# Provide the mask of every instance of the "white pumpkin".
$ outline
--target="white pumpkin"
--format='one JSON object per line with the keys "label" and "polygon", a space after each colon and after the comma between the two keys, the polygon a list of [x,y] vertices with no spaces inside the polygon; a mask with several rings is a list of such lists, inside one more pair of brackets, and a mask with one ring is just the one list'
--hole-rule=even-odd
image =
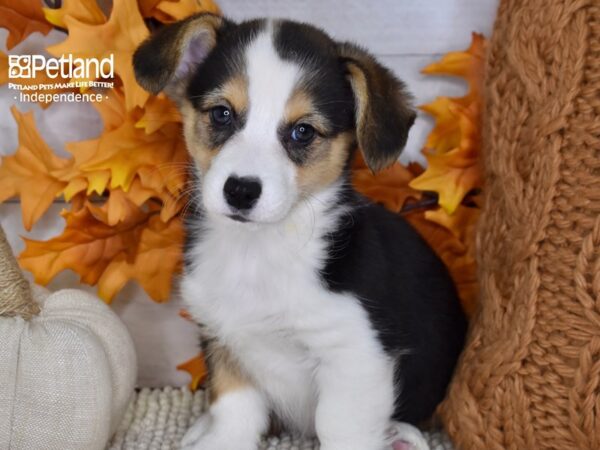
{"label": "white pumpkin", "polygon": [[[77,290],[63,290],[51,294],[40,288],[34,288],[33,296],[25,285],[0,227],[0,449],[21,450],[43,449],[48,450],[103,450],[117,426],[132,396],[136,377],[136,359],[132,340],[125,327],[109,307],[93,295]],[[23,296],[30,297],[23,303]]]}

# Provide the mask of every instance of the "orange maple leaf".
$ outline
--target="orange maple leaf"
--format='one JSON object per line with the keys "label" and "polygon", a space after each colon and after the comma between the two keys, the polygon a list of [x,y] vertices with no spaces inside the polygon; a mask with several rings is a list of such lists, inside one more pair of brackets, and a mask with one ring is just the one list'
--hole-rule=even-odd
{"label": "orange maple leaf", "polygon": [[457,106],[463,106],[468,107],[471,101],[465,101],[461,98],[439,97],[432,102],[421,106],[418,108],[431,115],[435,120],[435,127],[428,136],[424,147],[429,151],[437,154],[441,154],[447,152],[460,145],[461,137],[461,130],[459,124]]}
{"label": "orange maple leaf", "polygon": [[201,353],[193,358],[177,366],[177,369],[188,372],[191,377],[191,380],[189,384],[189,388],[191,391],[195,391],[199,388],[206,378],[207,374],[207,369],[203,355]]}
{"label": "orange maple leaf", "polygon": [[44,15],[47,21],[56,26],[62,28],[67,28],[64,18],[68,16],[73,18],[80,22],[88,24],[97,25],[102,24],[106,22],[106,17],[98,5],[96,0],[63,0],[61,8],[43,8]]}
{"label": "orange maple leaf", "polygon": [[114,68],[116,73],[122,81],[124,90],[126,108],[128,112],[136,107],[143,107],[150,95],[136,83],[131,61],[134,52],[139,45],[149,34],[148,30],[139,11],[136,3],[132,1],[115,1],[113,7],[110,18],[107,22],[100,24],[91,24],[83,22],[72,16],[65,15],[61,18],[69,32],[68,36],[62,43],[49,47],[48,51],[53,55],[58,56],[71,53],[74,57],[102,59],[114,55]]}
{"label": "orange maple leaf", "polygon": [[173,164],[187,162],[188,156],[185,145],[181,139],[181,128],[177,123],[166,126],[149,135],[142,130],[135,127],[135,123],[128,118],[119,128],[102,134],[99,140],[97,150],[92,157],[80,165],[79,169],[83,172],[93,172],[107,170],[111,172],[110,187],[128,190],[140,169],[146,168],[160,177],[162,185],[175,194],[179,192],[185,182],[185,174],[181,172],[173,173],[169,166]]}
{"label": "orange maple leaf", "polygon": [[481,186],[481,170],[478,163],[479,159],[480,139],[480,129],[476,104],[474,104],[470,111],[466,109],[460,109],[456,105],[456,119],[460,133],[460,140],[459,145],[445,152],[423,151],[428,162],[428,166],[424,173],[410,183],[411,187],[418,190],[438,192],[439,198],[439,203],[449,214],[453,213],[468,193]]}
{"label": "orange maple leaf", "polygon": [[0,84],[2,84],[7,83],[9,78],[8,75],[8,55],[0,50]]}
{"label": "orange maple leaf", "polygon": [[138,0],[141,13],[145,17],[152,17],[164,23],[171,23],[185,18],[197,13],[204,12],[208,12],[216,14],[220,13],[218,6],[211,0]]}
{"label": "orange maple leaf", "polygon": [[69,161],[57,157],[42,139],[36,128],[32,111],[22,115],[13,105],[11,112],[18,126],[19,145],[15,154],[2,158],[0,166],[0,203],[12,197],[19,196],[21,200],[22,220],[26,230],[30,230],[65,187],[66,183],[57,178],[53,173],[63,170],[69,166]]}
{"label": "orange maple leaf", "polygon": [[181,123],[182,120],[179,111],[174,103],[163,94],[159,94],[158,96],[151,96],[145,106],[144,111],[140,119],[135,123],[135,127],[144,129],[147,134],[151,134],[165,125],[169,123]]}
{"label": "orange maple leaf", "polygon": [[432,115],[436,121],[435,127],[429,135],[423,152],[428,162],[425,172],[411,182],[410,186],[416,190],[436,192],[439,197],[439,203],[447,213],[452,214],[468,194],[481,187],[481,171],[478,163],[481,144],[480,134],[481,96],[485,57],[485,40],[482,35],[473,33],[472,45],[466,51],[449,53],[438,62],[430,65],[422,71],[428,74],[446,74],[460,76],[467,79],[470,91],[463,97],[457,98],[441,97],[420,108]]}
{"label": "orange maple leaf", "polygon": [[[112,90],[105,101],[95,105],[104,122],[104,131],[99,138],[86,141],[67,143],[66,148],[73,156],[74,164],[60,175],[60,179],[69,183],[65,190],[65,198],[69,199],[85,190],[87,195],[94,194],[103,195],[107,189],[117,190],[117,197],[123,195],[140,207],[143,199],[157,198],[162,202],[161,218],[166,222],[179,213],[187,200],[182,194],[185,187],[187,176],[186,168],[189,159],[182,136],[179,115],[174,114],[169,100],[162,98],[147,103],[153,108],[150,114],[135,112],[129,113],[125,111],[123,96],[119,90]],[[138,126],[142,120],[152,120],[152,127],[143,129]],[[111,218],[120,217],[112,207]],[[156,117],[156,121],[160,122],[159,129],[153,119],[143,119],[147,117]],[[136,187],[135,192],[130,192],[135,183]],[[109,202],[112,206],[119,203]]]}
{"label": "orange maple leaf", "polygon": [[151,215],[145,225],[140,231],[139,241],[133,261],[129,261],[124,253],[116,258],[107,268],[98,282],[100,296],[105,299],[112,299],[130,279],[135,280],[141,285],[151,298],[161,302],[168,301],[170,296],[174,277],[181,270],[183,239],[184,233],[181,218],[175,218],[166,223],[157,215]]}
{"label": "orange maple leaf", "polygon": [[0,27],[9,30],[9,35],[7,39],[7,49],[10,50],[34,32],[39,32],[45,35],[52,29],[52,25],[46,22],[42,9],[42,2],[39,0],[0,0]]}
{"label": "orange maple leaf", "polygon": [[358,151],[353,165],[352,180],[354,186],[358,191],[372,200],[383,205],[388,209],[395,212],[400,212],[407,201],[411,199],[416,200],[421,198],[421,193],[409,186],[409,182],[414,179],[415,175],[423,170],[417,164],[407,167],[397,162],[391,166],[375,174],[367,167],[361,154]]}
{"label": "orange maple leaf", "polygon": [[472,33],[472,39],[470,47],[466,51],[450,52],[443,56],[440,61],[433,63],[422,69],[422,73],[427,74],[435,74],[456,76],[464,78],[468,83],[470,92],[480,93],[482,84],[483,85],[485,60],[487,42],[484,36],[478,33]]}
{"label": "orange maple leaf", "polygon": [[168,223],[163,223],[155,212],[144,212],[132,206],[122,221],[113,226],[109,225],[107,205],[100,207],[87,203],[83,207],[75,211],[62,211],[67,224],[62,235],[44,242],[25,239],[26,248],[19,257],[22,266],[33,273],[36,282],[43,285],[47,284],[61,271],[69,269],[79,274],[82,282],[92,285],[98,284],[99,294],[105,301],[110,301],[129,279],[135,279],[154,300],[163,301],[168,299],[174,275],[181,267],[181,251],[183,240],[183,228],[179,219],[174,219]]}

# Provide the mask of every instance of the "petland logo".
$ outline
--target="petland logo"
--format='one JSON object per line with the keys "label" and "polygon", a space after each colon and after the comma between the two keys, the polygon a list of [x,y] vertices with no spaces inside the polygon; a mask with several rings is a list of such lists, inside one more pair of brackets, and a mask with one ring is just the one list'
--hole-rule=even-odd
{"label": "petland logo", "polygon": [[73,55],[64,55],[59,58],[46,58],[41,55],[9,55],[9,77],[14,79],[25,78],[36,78],[40,72],[44,72],[47,77],[53,79],[59,77],[70,79],[83,79],[114,78],[114,55],[111,55],[100,60],[96,58],[74,58]]}
{"label": "petland logo", "polygon": [[115,74],[114,63],[114,55],[112,54],[102,59],[94,58],[78,58],[71,55],[63,55],[59,58],[44,57],[43,55],[8,55],[8,71],[9,79],[8,88],[19,91],[19,96],[13,97],[22,102],[97,102],[106,97],[96,89],[89,90],[93,88],[105,89],[114,87],[113,79]]}

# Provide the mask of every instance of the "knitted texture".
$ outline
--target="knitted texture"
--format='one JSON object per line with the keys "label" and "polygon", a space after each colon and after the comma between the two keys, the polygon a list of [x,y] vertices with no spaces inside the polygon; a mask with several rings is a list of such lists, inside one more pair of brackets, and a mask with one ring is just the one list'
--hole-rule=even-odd
{"label": "knitted texture", "polygon": [[[163,389],[143,389],[137,393],[130,405],[121,424],[108,447],[109,450],[174,450],[179,449],[179,444],[184,434],[205,409],[206,405],[204,392],[200,390],[193,394],[186,388],[172,388],[168,387]],[[318,450],[318,444],[311,440],[304,440],[286,435],[279,437],[271,437],[263,439],[259,447],[260,450]],[[452,447],[446,435],[438,431],[424,433],[431,450],[451,450]]]}
{"label": "knitted texture", "polygon": [[466,348],[441,411],[446,427],[458,448],[465,450],[483,449],[488,450],[600,449],[600,0],[501,0],[488,57],[485,87],[484,140],[485,206],[478,230],[478,260],[481,289],[480,310],[474,320]]}

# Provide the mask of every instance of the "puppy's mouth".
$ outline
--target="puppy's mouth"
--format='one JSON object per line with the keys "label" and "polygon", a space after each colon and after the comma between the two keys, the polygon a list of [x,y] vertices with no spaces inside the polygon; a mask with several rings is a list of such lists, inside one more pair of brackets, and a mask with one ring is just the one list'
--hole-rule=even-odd
{"label": "puppy's mouth", "polygon": [[246,223],[251,221],[247,218],[239,214],[231,214],[233,215],[228,215],[227,217],[237,222]]}

